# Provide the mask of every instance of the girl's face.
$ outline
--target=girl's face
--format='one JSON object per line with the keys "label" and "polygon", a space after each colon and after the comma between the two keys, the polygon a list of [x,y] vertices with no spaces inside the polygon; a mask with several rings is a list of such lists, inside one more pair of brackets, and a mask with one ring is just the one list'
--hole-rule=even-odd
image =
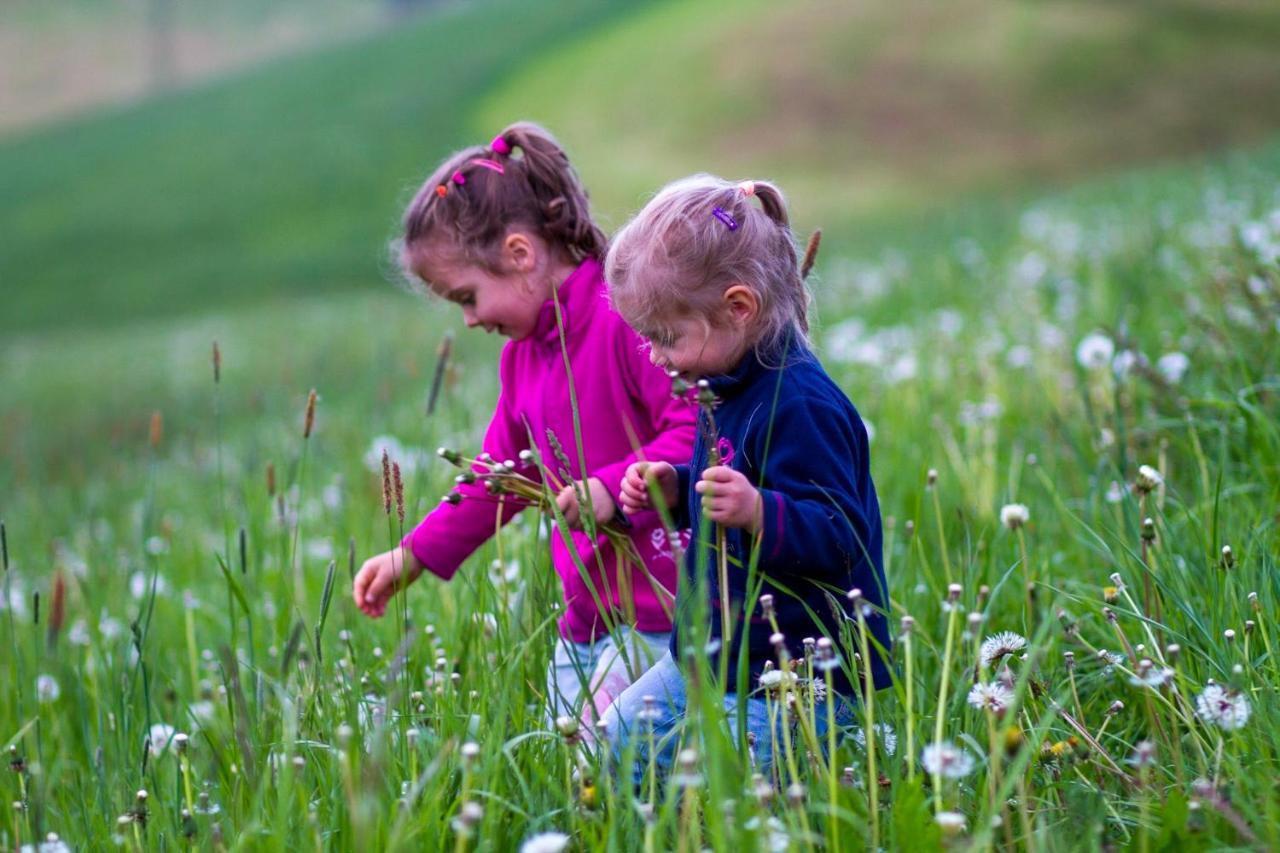
{"label": "girl's face", "polygon": [[744,330],[733,325],[714,325],[703,318],[684,316],[661,320],[651,329],[644,330],[641,335],[649,346],[651,362],[667,371],[674,370],[684,378],[695,380],[702,377],[719,375],[729,372],[738,364],[748,347]]}
{"label": "girl's face", "polygon": [[733,285],[725,290],[713,318],[691,315],[658,317],[651,328],[638,330],[649,346],[651,361],[666,370],[674,370],[687,380],[729,373],[739,362],[753,343],[752,334],[759,316],[759,302],[754,292],[742,285]]}
{"label": "girl's face", "polygon": [[483,328],[487,333],[496,332],[514,340],[523,340],[533,334],[543,304],[550,298],[551,286],[547,271],[541,269],[538,257],[524,235],[515,234],[503,246],[499,272],[494,273],[480,266],[457,259],[454,252],[428,250],[415,253],[412,269],[436,294],[459,306],[467,328]]}

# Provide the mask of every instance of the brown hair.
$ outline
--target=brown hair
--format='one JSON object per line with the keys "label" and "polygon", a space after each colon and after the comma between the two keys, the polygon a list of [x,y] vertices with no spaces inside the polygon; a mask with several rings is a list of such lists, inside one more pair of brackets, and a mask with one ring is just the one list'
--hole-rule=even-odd
{"label": "brown hair", "polygon": [[575,263],[588,257],[603,258],[607,243],[604,233],[591,219],[587,194],[560,144],[547,130],[533,123],[518,122],[504,129],[489,146],[473,146],[454,153],[443,162],[419,189],[403,215],[403,236],[396,246],[401,270],[411,275],[411,255],[416,247],[439,240],[450,241],[463,259],[497,274],[498,245],[512,228],[522,227],[544,239]]}
{"label": "brown hair", "polygon": [[734,183],[702,173],[667,185],[617,234],[606,258],[606,277],[615,309],[635,328],[644,332],[662,318],[685,313],[715,321],[724,290],[737,282],[753,289],[760,303],[760,318],[752,342],[759,356],[775,355],[786,344],[808,346],[808,295],[801,272],[798,253],[782,192],[772,184],[764,181]]}

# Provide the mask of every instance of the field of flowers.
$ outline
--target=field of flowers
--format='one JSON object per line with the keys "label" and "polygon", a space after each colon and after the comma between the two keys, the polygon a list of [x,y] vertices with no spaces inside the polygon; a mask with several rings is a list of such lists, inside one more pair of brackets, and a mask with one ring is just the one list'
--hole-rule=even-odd
{"label": "field of flowers", "polygon": [[885,558],[895,630],[895,686],[862,701],[858,723],[827,745],[814,742],[808,716],[832,665],[858,671],[873,653],[856,626],[803,661],[783,662],[764,688],[795,727],[784,758],[767,778],[721,730],[712,685],[697,690],[676,773],[631,787],[573,722],[546,723],[544,676],[558,613],[556,580],[545,555],[550,523],[530,512],[474,557],[451,585],[422,579],[396,615],[374,623],[351,605],[350,575],[363,557],[385,548],[447,492],[457,472],[434,448],[474,449],[496,394],[495,345],[463,332],[445,357],[440,344],[457,320],[442,305],[409,310],[406,296],[341,297],[160,328],[8,345],[0,364],[4,547],[0,731],[6,754],[0,844],[5,849],[677,849],[1233,849],[1280,847],[1276,627],[1280,564],[1280,147],[1211,163],[1124,177],[1006,211],[975,209],[889,232],[883,242],[829,240],[813,282],[823,359],[867,419],[886,526]]}

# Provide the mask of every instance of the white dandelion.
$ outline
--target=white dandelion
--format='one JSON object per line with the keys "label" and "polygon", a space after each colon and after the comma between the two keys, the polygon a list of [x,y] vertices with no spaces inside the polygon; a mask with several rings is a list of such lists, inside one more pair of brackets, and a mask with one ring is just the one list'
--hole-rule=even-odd
{"label": "white dandelion", "polygon": [[967,819],[963,814],[956,812],[944,811],[936,814],[935,821],[942,831],[943,835],[949,836],[953,836],[963,832],[966,826]]}
{"label": "white dandelion", "polygon": [[148,735],[150,753],[154,757],[159,757],[168,749],[177,732],[173,726],[163,723],[156,723],[151,726]]}
{"label": "white dandelion", "polygon": [[975,684],[968,694],[967,701],[974,708],[991,712],[1000,715],[1011,705],[1014,699],[1014,692],[1002,682],[995,681],[986,684],[982,683]]}
{"label": "white dandelion", "polygon": [[1135,675],[1129,678],[1130,683],[1136,686],[1144,686],[1159,689],[1173,679],[1175,672],[1172,668],[1161,666],[1155,666],[1148,658],[1139,662]]}
{"label": "white dandelion", "polygon": [[1076,349],[1076,357],[1079,364],[1086,369],[1093,369],[1105,367],[1110,363],[1114,355],[1115,349],[1114,343],[1110,338],[1103,334],[1095,332],[1088,335],[1081,340]]}
{"label": "white dandelion", "polygon": [[973,771],[975,763],[974,757],[968,751],[949,742],[944,741],[927,746],[922,750],[921,765],[929,774],[954,779],[964,778]]}
{"label": "white dandelion", "polygon": [[1029,508],[1022,504],[1014,503],[1003,506],[1000,511],[1000,520],[1003,525],[1011,530],[1016,530],[1028,522],[1030,517]]}
{"label": "white dandelion", "polygon": [[526,839],[520,846],[520,853],[560,853],[567,848],[570,838],[567,834],[556,831],[535,834]]}
{"label": "white dandelion", "polygon": [[1243,693],[1210,683],[1196,699],[1197,714],[1205,721],[1228,731],[1240,729],[1247,723],[1251,710],[1248,700]]}
{"label": "white dandelion", "polygon": [[759,687],[768,692],[779,692],[785,688],[793,687],[798,679],[797,675],[793,672],[776,669],[772,669],[761,674],[758,680]]}
{"label": "white dandelion", "polygon": [[61,695],[60,685],[53,676],[46,674],[39,674],[36,680],[36,693],[37,699],[40,703],[45,704],[55,702]]}
{"label": "white dandelion", "polygon": [[1163,355],[1156,361],[1156,369],[1165,380],[1171,384],[1179,384],[1190,366],[1190,360],[1184,353],[1175,351]]}
{"label": "white dandelion", "polygon": [[1143,494],[1149,493],[1164,483],[1162,476],[1158,470],[1148,465],[1141,465],[1139,469],[1135,483],[1137,490]]}
{"label": "white dandelion", "polygon": [[[887,755],[891,756],[895,755],[897,744],[897,735],[891,726],[885,723],[874,723],[873,730],[876,740]],[[853,738],[856,744],[865,751],[866,747],[866,735],[862,726],[854,729]]]}
{"label": "white dandelion", "polygon": [[979,656],[983,667],[991,667],[1006,656],[1019,652],[1025,648],[1027,643],[1025,638],[1013,632],[1005,631],[989,637],[981,644]]}

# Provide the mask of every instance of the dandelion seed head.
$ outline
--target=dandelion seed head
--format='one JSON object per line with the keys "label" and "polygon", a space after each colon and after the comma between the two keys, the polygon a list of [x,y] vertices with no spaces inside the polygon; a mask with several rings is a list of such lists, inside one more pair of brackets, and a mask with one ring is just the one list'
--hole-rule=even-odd
{"label": "dandelion seed head", "polygon": [[1000,523],[1010,530],[1017,530],[1028,522],[1030,515],[1029,508],[1023,504],[1014,503],[1004,505],[1000,511]]}
{"label": "dandelion seed head", "polygon": [[982,667],[990,667],[1006,656],[1022,651],[1026,646],[1027,642],[1025,638],[1018,634],[1006,631],[998,633],[987,638],[980,647],[979,656]]}
{"label": "dandelion seed head", "polygon": [[977,709],[993,713],[998,716],[1003,714],[1012,703],[1014,699],[1014,692],[1002,682],[995,681],[990,683],[977,683],[970,691],[967,698],[968,704]]}
{"label": "dandelion seed head", "polygon": [[550,831],[536,834],[526,839],[519,848],[520,853],[560,853],[568,847],[571,837],[564,833],[556,831]]}
{"label": "dandelion seed head", "polygon": [[1215,683],[1209,683],[1196,700],[1196,712],[1206,722],[1228,731],[1241,729],[1247,722],[1251,713],[1250,705],[1245,695],[1241,692],[1229,689]]}
{"label": "dandelion seed head", "polygon": [[962,813],[948,811],[945,811],[935,814],[935,821],[942,831],[945,836],[954,836],[959,834],[964,831],[967,821],[966,817]]}
{"label": "dandelion seed head", "polygon": [[926,746],[922,751],[921,764],[927,773],[947,778],[958,779],[969,775],[974,769],[975,759],[968,751],[949,742],[943,741]]}
{"label": "dandelion seed head", "polygon": [[36,680],[36,694],[38,702],[42,704],[48,704],[57,701],[61,694],[60,686],[56,679],[51,675],[47,674],[39,674]]}
{"label": "dandelion seed head", "polygon": [[1150,465],[1140,465],[1135,483],[1135,488],[1141,494],[1148,494],[1163,484],[1164,480],[1159,471]]}

